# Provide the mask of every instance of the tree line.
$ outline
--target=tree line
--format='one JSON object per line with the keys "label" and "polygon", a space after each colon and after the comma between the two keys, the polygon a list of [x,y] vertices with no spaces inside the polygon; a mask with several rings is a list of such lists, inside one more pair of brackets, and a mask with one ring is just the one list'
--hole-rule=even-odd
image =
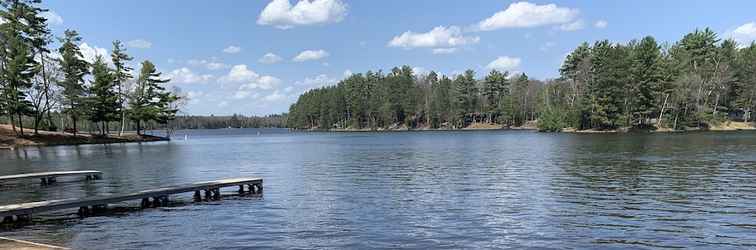
{"label": "tree line", "polygon": [[95,127],[103,136],[112,130],[111,124],[117,123],[119,134],[129,127],[126,121],[132,121],[139,135],[145,123],[165,124],[174,119],[182,100],[175,90],[167,90],[165,86],[169,79],[163,79],[153,63],[147,60],[143,61],[136,77],[129,63],[133,58],[128,55],[124,46],[120,41],[114,41],[109,64],[103,56],[98,55],[93,62],[86,61],[80,48],[82,38],[76,31],[68,29],[57,39],[59,48],[51,48],[54,39],[43,14],[48,11],[40,6],[42,0],[0,0],[0,70],[0,115],[5,116],[15,132],[20,136],[24,136],[25,121],[31,120],[35,135],[40,129],[55,130],[62,129],[75,135],[84,123],[90,128]]}
{"label": "tree line", "polygon": [[487,123],[505,126],[519,126],[536,120],[540,131],[559,131],[565,128],[607,130],[622,128],[658,129],[663,128],[678,130],[693,128],[703,128],[729,120],[754,122],[751,114],[756,105],[756,44],[740,45],[731,39],[723,40],[708,28],[689,33],[673,44],[660,44],[651,36],[625,43],[615,43],[605,40],[581,44],[568,55],[559,70],[560,78],[541,81],[529,78],[525,73],[512,74],[492,69],[483,79],[477,79],[473,70],[450,77],[431,72],[427,74],[414,74],[410,66],[396,67],[387,73],[369,71],[363,74],[355,74],[331,86],[311,90],[301,95],[289,111],[288,127],[304,129],[323,129],[346,128],[358,129],[395,128],[463,128],[475,123]]}
{"label": "tree line", "polygon": [[279,114],[263,116],[247,116],[236,114],[229,116],[217,116],[213,115],[207,116],[177,116],[175,120],[171,122],[171,127],[177,129],[210,129],[233,128],[285,128],[287,116],[286,114]]}

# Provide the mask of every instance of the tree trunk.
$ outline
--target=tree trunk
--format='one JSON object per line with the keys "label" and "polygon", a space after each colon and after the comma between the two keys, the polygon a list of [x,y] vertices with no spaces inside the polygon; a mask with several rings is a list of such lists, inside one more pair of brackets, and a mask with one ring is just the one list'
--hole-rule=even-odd
{"label": "tree trunk", "polygon": [[664,112],[665,107],[667,103],[669,96],[669,94],[666,94],[663,104],[660,111],[659,118],[657,122],[657,128],[661,126]]}
{"label": "tree trunk", "polygon": [[18,115],[20,134],[22,136],[24,136],[23,122],[23,118],[21,113],[19,112],[16,114]]}

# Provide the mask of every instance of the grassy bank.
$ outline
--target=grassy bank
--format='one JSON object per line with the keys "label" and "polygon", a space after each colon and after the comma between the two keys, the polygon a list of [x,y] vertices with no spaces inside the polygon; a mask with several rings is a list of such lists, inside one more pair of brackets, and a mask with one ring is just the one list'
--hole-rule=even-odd
{"label": "grassy bank", "polygon": [[125,143],[134,142],[142,142],[165,141],[170,139],[163,137],[145,135],[138,135],[134,133],[128,133],[121,136],[113,135],[104,136],[85,133],[77,134],[75,137],[73,134],[49,131],[41,131],[36,135],[33,134],[33,129],[25,128],[25,136],[18,136],[13,131],[11,126],[6,124],[0,124],[0,149],[5,148],[14,148],[26,146],[41,146],[64,145],[95,144]]}

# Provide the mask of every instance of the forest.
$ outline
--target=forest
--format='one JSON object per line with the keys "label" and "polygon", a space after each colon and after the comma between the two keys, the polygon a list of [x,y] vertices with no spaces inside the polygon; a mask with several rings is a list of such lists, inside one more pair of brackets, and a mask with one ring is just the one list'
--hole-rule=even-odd
{"label": "forest", "polygon": [[163,125],[174,119],[177,112],[183,101],[177,89],[165,89],[170,80],[162,77],[153,63],[147,60],[143,61],[138,72],[129,66],[133,58],[129,56],[123,43],[114,40],[109,60],[101,56],[89,61],[85,59],[80,48],[83,39],[75,30],[67,29],[62,37],[54,38],[43,15],[47,10],[40,7],[41,0],[1,0],[0,5],[0,107],[0,120],[10,124],[18,136],[25,136],[24,128],[32,128],[35,135],[41,130],[61,130],[75,134],[83,128],[105,135],[114,130],[121,133],[125,130],[135,129],[139,135],[146,124]]}
{"label": "forest", "polygon": [[685,130],[690,129],[703,129],[728,121],[753,122],[751,114],[756,104],[756,44],[738,44],[733,40],[721,38],[709,28],[695,30],[673,43],[659,43],[652,35],[624,43],[616,43],[605,40],[581,44],[566,57],[559,71],[560,75],[557,79],[536,80],[523,73],[514,74],[493,70],[479,80],[473,70],[452,76],[440,75],[434,72],[416,75],[409,66],[395,67],[390,72],[370,71],[363,74],[354,74],[332,86],[311,90],[301,95],[295,104],[290,107],[287,126],[299,129],[461,129],[478,123],[493,124],[503,127],[518,127],[534,121],[541,131],[560,131],[567,128],[578,130],[614,130],[622,128]]}

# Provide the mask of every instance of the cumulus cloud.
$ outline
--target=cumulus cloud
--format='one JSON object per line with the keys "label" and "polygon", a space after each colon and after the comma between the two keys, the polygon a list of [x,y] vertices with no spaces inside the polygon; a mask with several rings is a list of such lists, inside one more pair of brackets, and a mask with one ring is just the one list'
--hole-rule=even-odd
{"label": "cumulus cloud", "polygon": [[749,46],[752,42],[756,41],[756,22],[750,22],[737,27],[736,29],[729,33],[729,37],[737,42],[742,47]]}
{"label": "cumulus cloud", "polygon": [[267,53],[261,57],[258,61],[259,62],[265,64],[274,64],[279,62],[283,60],[283,58],[273,53]]}
{"label": "cumulus cloud", "polygon": [[478,23],[476,28],[483,31],[487,31],[505,28],[523,28],[550,25],[566,24],[574,21],[579,14],[579,10],[562,7],[552,4],[539,5],[527,2],[517,2],[509,5],[507,9],[497,12],[492,16]]}
{"label": "cumulus cloud", "polygon": [[559,28],[560,30],[565,31],[575,31],[583,29],[585,25],[583,20],[578,20],[573,22],[560,25]]}
{"label": "cumulus cloud", "polygon": [[40,15],[44,18],[47,19],[47,23],[53,25],[62,25],[64,22],[63,18],[55,12],[53,11],[46,11],[48,12],[44,12]]}
{"label": "cumulus cloud", "polygon": [[501,56],[496,59],[488,64],[486,68],[490,70],[509,71],[511,71],[515,69],[520,66],[521,60],[522,59],[515,57]]}
{"label": "cumulus cloud", "polygon": [[209,74],[197,74],[188,68],[184,67],[169,72],[164,76],[170,79],[172,83],[186,84],[199,83],[204,83],[212,79],[214,77]]}
{"label": "cumulus cloud", "polygon": [[456,52],[457,50],[457,48],[435,48],[437,49],[433,49],[432,52],[434,54],[452,54]]}
{"label": "cumulus cloud", "polygon": [[191,59],[187,61],[187,64],[194,67],[204,67],[208,69],[209,70],[216,70],[225,68],[229,67],[225,64],[217,61],[217,58],[211,58],[210,60],[202,59]]}
{"label": "cumulus cloud", "polygon": [[234,45],[226,47],[222,50],[224,53],[231,54],[235,54],[241,52],[241,48],[237,46],[232,46]]}
{"label": "cumulus cloud", "polygon": [[461,29],[456,26],[445,27],[443,26],[439,26],[432,29],[431,31],[423,33],[417,33],[410,31],[405,32],[399,36],[395,36],[387,45],[390,47],[414,48],[419,47],[434,48],[455,47],[470,44],[474,44],[480,42],[480,37],[474,36],[464,36]]}
{"label": "cumulus cloud", "polygon": [[306,50],[301,52],[295,57],[293,59],[294,62],[301,62],[313,60],[318,60],[329,56],[329,53],[326,51],[321,49],[319,50]]}
{"label": "cumulus cloud", "polygon": [[608,26],[608,22],[605,20],[599,20],[594,23],[594,27],[601,29],[606,28]]}
{"label": "cumulus cloud", "polygon": [[339,79],[329,77],[329,76],[325,74],[321,74],[314,77],[306,77],[304,80],[295,82],[295,85],[306,86],[311,88],[324,87],[322,86],[332,85],[339,81]]}
{"label": "cumulus cloud", "polygon": [[337,23],[344,19],[347,13],[347,5],[340,0],[300,0],[296,5],[292,6],[289,0],[273,0],[266,6],[260,14],[257,21],[258,25],[269,25],[281,29],[288,29],[296,26],[315,25],[320,24]]}
{"label": "cumulus cloud", "polygon": [[81,52],[84,60],[90,63],[94,63],[96,59],[97,56],[102,56],[105,60],[106,62],[110,63],[111,61],[110,57],[107,50],[106,49],[95,46],[91,46],[86,43],[83,43],[79,45],[79,47]]}
{"label": "cumulus cloud", "polygon": [[152,47],[152,43],[143,39],[136,39],[127,42],[126,45],[133,48],[147,49]]}
{"label": "cumulus cloud", "polygon": [[345,70],[343,74],[344,78],[347,78],[352,76],[353,74],[354,73],[350,70],[348,69],[346,70]]}
{"label": "cumulus cloud", "polygon": [[272,102],[280,101],[286,99],[286,95],[281,94],[278,90],[275,90],[274,92],[262,98],[263,101]]}
{"label": "cumulus cloud", "polygon": [[260,75],[253,71],[248,69],[247,65],[241,64],[232,67],[228,74],[223,76],[218,79],[219,82],[223,84],[240,84],[237,90],[247,90],[260,89],[267,90],[275,88],[279,83],[280,85],[281,80],[275,77],[266,75]]}

